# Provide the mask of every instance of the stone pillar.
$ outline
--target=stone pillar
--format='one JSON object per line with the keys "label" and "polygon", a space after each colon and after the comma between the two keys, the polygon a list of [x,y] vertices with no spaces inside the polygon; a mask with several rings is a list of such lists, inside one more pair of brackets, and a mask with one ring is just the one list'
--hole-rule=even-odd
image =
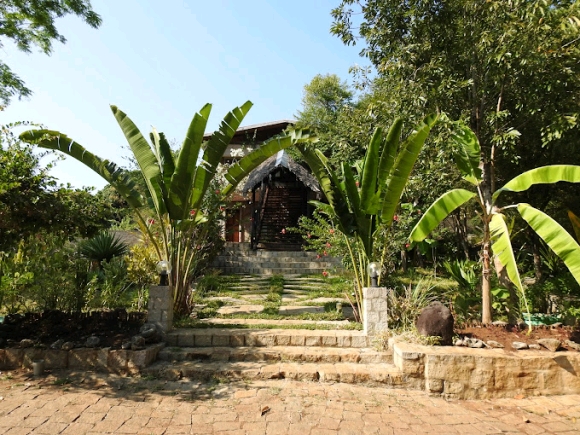
{"label": "stone pillar", "polygon": [[365,287],[363,290],[363,323],[365,335],[370,336],[377,334],[388,329],[387,296],[389,290],[385,287]]}
{"label": "stone pillar", "polygon": [[171,330],[173,325],[173,297],[169,286],[150,286],[149,293],[148,313],[147,322],[153,324],[155,324],[158,330],[165,334]]}

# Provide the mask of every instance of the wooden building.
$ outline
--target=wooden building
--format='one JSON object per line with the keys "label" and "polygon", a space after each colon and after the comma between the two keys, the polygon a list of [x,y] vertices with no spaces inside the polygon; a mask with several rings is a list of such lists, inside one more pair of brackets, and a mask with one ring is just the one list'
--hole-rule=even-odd
{"label": "wooden building", "polygon": [[[307,202],[312,199],[320,200],[322,196],[318,183],[308,170],[293,160],[285,151],[281,151],[264,162],[250,174],[244,185],[233,194],[227,207],[224,234],[226,242],[249,244],[252,249],[259,249],[284,251],[301,250],[302,240],[300,235],[287,230],[298,225],[298,219],[304,215],[311,215],[313,208]],[[224,155],[223,163],[230,163],[267,140],[281,134],[293,121],[283,120],[239,128]]]}

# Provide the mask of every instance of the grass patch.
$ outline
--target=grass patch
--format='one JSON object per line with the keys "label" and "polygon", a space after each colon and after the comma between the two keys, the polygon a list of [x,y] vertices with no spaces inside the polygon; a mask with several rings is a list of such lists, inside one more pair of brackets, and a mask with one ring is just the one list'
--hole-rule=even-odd
{"label": "grass patch", "polygon": [[357,322],[350,322],[338,325],[316,324],[311,323],[290,325],[286,324],[280,324],[276,325],[268,324],[256,324],[252,325],[246,324],[216,324],[199,322],[197,319],[184,318],[176,321],[175,327],[180,328],[205,329],[288,329],[292,330],[296,329],[317,330],[334,330],[338,329],[343,330],[362,330],[363,328],[362,324]]}

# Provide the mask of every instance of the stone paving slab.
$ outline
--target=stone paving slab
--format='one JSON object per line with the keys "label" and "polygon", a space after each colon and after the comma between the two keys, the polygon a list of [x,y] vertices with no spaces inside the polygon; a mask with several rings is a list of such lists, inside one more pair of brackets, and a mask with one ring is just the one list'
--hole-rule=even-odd
{"label": "stone paving slab", "polygon": [[347,327],[352,323],[347,320],[335,321],[298,320],[282,320],[260,319],[232,319],[210,318],[208,319],[201,319],[200,322],[204,323],[230,325],[237,325],[235,324],[244,325],[294,325],[309,324],[332,325],[338,328],[342,326]]}
{"label": "stone paving slab", "polygon": [[261,313],[264,309],[264,305],[238,305],[236,306],[226,306],[220,307],[217,311],[218,314],[227,315],[244,314],[257,313]]}
{"label": "stone paving slab", "polygon": [[86,373],[56,372],[42,379],[33,379],[21,371],[6,377],[6,373],[0,374],[0,433],[11,434],[144,434],[294,434],[306,435],[325,434],[333,435],[344,434],[497,434],[501,433],[570,435],[580,433],[580,395],[537,397],[488,401],[450,401],[428,396],[422,392],[343,384],[326,384],[281,380],[223,383],[171,382]]}

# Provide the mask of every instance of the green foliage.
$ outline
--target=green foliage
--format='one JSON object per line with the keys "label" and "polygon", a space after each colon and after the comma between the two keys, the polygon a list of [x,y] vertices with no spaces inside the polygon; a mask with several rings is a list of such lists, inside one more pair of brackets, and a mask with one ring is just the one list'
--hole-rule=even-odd
{"label": "green foliage", "polygon": [[326,157],[318,150],[313,150],[301,145],[297,146],[319,183],[329,204],[313,202],[321,212],[326,214],[335,229],[343,235],[355,276],[355,305],[362,306],[362,288],[371,284],[366,267],[371,260],[378,260],[381,268],[384,262],[384,251],[377,256],[375,251],[377,231],[387,232],[392,225],[400,199],[415,162],[430,131],[437,121],[438,115],[431,115],[426,117],[404,141],[399,142],[403,123],[399,120],[394,122],[387,134],[383,135],[382,129],[377,129],[370,142],[361,169],[355,174],[351,166],[343,161],[341,177],[332,169]]}
{"label": "green foliage", "polygon": [[[53,40],[65,44],[66,38],[58,32],[55,21],[59,18],[73,14],[83,19],[90,27],[97,28],[102,23],[99,15],[93,11],[89,0],[3,0],[0,4],[0,48],[3,48],[3,41],[10,40],[14,42],[19,50],[30,53],[34,45],[44,53],[50,56],[52,49]],[[0,98],[6,106],[12,97],[16,96],[21,97],[29,96],[31,92],[24,83],[5,63],[0,61]]]}
{"label": "green foliage", "polygon": [[389,328],[399,330],[410,330],[414,329],[416,320],[422,310],[432,302],[438,299],[434,290],[434,286],[431,280],[424,279],[419,281],[414,285],[411,284],[390,290],[387,297],[387,302],[389,317]]}
{"label": "green foliage", "polygon": [[[214,242],[210,237],[216,220],[208,219],[204,212],[217,213],[219,208],[204,208],[205,195],[214,187],[213,183],[217,168],[233,136],[253,104],[249,101],[226,114],[217,131],[213,133],[207,142],[202,142],[212,105],[207,104],[193,117],[182,145],[175,157],[165,136],[154,129],[150,135],[151,143],[148,142],[130,118],[114,105],[110,107],[129,144],[141,175],[142,183],[136,183],[129,172],[123,170],[113,163],[102,159],[61,133],[48,130],[34,130],[23,133],[21,139],[44,148],[58,150],[82,162],[109,182],[136,212],[141,229],[155,248],[159,259],[170,261],[172,268],[170,279],[173,290],[175,311],[184,313],[189,309],[188,304],[190,285],[197,267],[203,263],[196,260],[204,242],[206,246]],[[308,134],[300,130],[293,130],[284,135],[270,140],[232,165],[224,175],[228,185],[220,191],[226,195],[255,168],[273,154],[294,144],[310,140]],[[145,219],[143,205],[149,206],[147,212],[153,214],[153,218]],[[143,191],[139,184],[147,186]]]}
{"label": "green foliage", "polygon": [[79,253],[90,260],[97,262],[100,267],[103,262],[107,262],[111,260],[115,257],[122,256],[127,253],[128,247],[124,242],[120,240],[116,234],[112,232],[106,231],[100,233],[92,238],[81,242],[79,245]]}
{"label": "green foliage", "polygon": [[479,287],[480,275],[481,266],[479,262],[471,261],[466,261],[455,260],[451,261],[445,261],[443,264],[445,269],[452,279],[456,281],[458,289],[448,292],[455,318],[456,322],[460,324],[476,318],[481,308],[481,299]]}

